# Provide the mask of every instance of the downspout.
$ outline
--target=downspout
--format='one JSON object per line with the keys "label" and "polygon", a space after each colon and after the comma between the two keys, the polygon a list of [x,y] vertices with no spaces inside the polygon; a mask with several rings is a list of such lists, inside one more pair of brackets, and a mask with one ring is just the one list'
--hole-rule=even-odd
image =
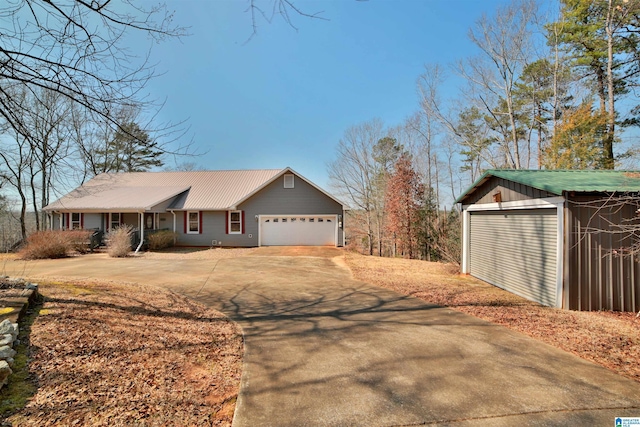
{"label": "downspout", "polygon": [[135,251],[135,254],[137,254],[142,246],[144,239],[144,220],[143,215],[144,217],[144,212],[140,212],[139,222],[140,236],[140,242],[138,246]]}

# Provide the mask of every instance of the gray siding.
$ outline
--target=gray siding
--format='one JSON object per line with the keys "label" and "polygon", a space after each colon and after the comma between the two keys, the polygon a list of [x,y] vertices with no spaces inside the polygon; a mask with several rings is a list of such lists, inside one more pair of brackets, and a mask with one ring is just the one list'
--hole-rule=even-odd
{"label": "gray siding", "polygon": [[627,227],[638,227],[640,221],[634,212],[638,209],[637,203],[609,203],[615,206],[602,206],[609,197],[605,195],[572,197],[568,204],[566,223],[568,241],[565,265],[565,288],[564,303],[567,308],[578,310],[614,310],[635,312],[640,310],[640,265],[637,255],[628,250],[637,242],[631,232],[623,232],[617,224]]}
{"label": "gray siding", "polygon": [[[303,215],[328,214],[343,215],[342,206],[303,180],[296,176],[294,188],[284,189],[284,178],[280,177],[243,203],[237,208],[245,213],[244,234],[226,234],[226,211],[206,211],[202,213],[202,234],[185,234],[184,229],[184,212],[176,212],[178,240],[178,245],[210,246],[213,240],[221,242],[221,246],[244,247],[251,247],[258,246],[258,215]],[[342,243],[342,230],[339,230],[338,242]]]}
{"label": "gray siding", "polygon": [[544,305],[555,306],[556,302],[557,209],[537,209],[533,210],[492,211],[472,212],[470,218],[470,274],[494,285]]}
{"label": "gray siding", "polygon": [[84,216],[84,228],[87,229],[102,229],[102,214],[98,213],[85,213]]}
{"label": "gray siding", "polygon": [[491,177],[488,181],[483,184],[472,194],[464,201],[464,205],[478,203],[476,204],[494,203],[493,195],[500,190],[502,202],[517,201],[553,197],[557,195],[543,190],[536,189],[529,186],[500,178],[495,177]]}
{"label": "gray siding", "polygon": [[[295,175],[294,188],[284,188],[284,178],[280,177],[241,205],[239,209],[246,210],[247,230],[250,223],[254,239],[257,235],[258,222],[254,215],[305,215],[324,214],[345,215],[341,205],[312,186],[299,177]],[[343,239],[343,229],[338,229],[338,241],[341,246]]]}
{"label": "gray siding", "polygon": [[245,213],[245,232],[242,234],[226,234],[226,211],[216,212],[205,211],[201,213],[202,215],[202,225],[200,234],[193,234],[185,233],[184,221],[186,212],[176,212],[176,231],[178,235],[177,241],[178,245],[191,246],[211,246],[213,239],[217,241],[218,246],[235,247],[253,247],[258,245],[257,232],[257,221],[252,217]]}
{"label": "gray siding", "polygon": [[186,192],[184,192],[179,195],[178,195],[167,200],[166,201],[152,207],[147,211],[149,212],[155,212],[160,213],[165,212],[180,196],[186,194]]}

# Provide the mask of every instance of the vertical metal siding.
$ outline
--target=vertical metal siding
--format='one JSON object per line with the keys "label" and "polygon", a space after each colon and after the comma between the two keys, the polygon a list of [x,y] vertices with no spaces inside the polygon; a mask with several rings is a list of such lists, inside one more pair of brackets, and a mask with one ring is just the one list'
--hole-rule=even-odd
{"label": "vertical metal siding", "polygon": [[557,228],[557,209],[533,209],[531,210],[488,211],[472,212],[470,219],[470,274],[494,285],[544,305],[555,306],[556,302]]}
{"label": "vertical metal siding", "polygon": [[576,310],[595,310],[640,311],[638,296],[640,292],[640,264],[637,256],[629,250],[634,243],[635,238],[631,232],[623,232],[618,225],[631,226],[639,222],[635,213],[637,207],[631,204],[626,205],[604,206],[605,195],[574,197],[569,205],[568,236],[569,244],[567,248],[569,275],[565,288],[568,293],[568,308]]}

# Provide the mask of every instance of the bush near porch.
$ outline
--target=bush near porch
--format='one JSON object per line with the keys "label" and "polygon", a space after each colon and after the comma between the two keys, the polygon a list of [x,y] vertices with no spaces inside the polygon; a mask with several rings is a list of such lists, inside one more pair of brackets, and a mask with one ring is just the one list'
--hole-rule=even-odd
{"label": "bush near porch", "polygon": [[93,232],[89,230],[47,230],[35,232],[27,238],[27,242],[19,252],[20,258],[28,260],[42,259],[61,258],[68,256],[73,253],[87,253],[90,249],[90,239]]}

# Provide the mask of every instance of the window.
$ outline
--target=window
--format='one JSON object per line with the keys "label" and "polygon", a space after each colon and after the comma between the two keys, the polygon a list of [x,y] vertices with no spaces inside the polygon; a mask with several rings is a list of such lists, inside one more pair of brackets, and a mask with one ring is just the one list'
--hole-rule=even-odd
{"label": "window", "polygon": [[242,211],[231,211],[229,215],[229,234],[242,234]]}
{"label": "window", "polygon": [[284,177],[284,188],[294,188],[294,175],[292,174],[285,174]]}
{"label": "window", "polygon": [[112,230],[121,226],[121,214],[119,213],[111,213],[110,216],[109,230]]}
{"label": "window", "polygon": [[81,218],[81,214],[76,212],[77,213],[71,213],[70,226],[70,230],[82,229]]}
{"label": "window", "polygon": [[187,234],[199,234],[200,230],[200,213],[196,211],[194,212],[188,212],[188,214]]}

